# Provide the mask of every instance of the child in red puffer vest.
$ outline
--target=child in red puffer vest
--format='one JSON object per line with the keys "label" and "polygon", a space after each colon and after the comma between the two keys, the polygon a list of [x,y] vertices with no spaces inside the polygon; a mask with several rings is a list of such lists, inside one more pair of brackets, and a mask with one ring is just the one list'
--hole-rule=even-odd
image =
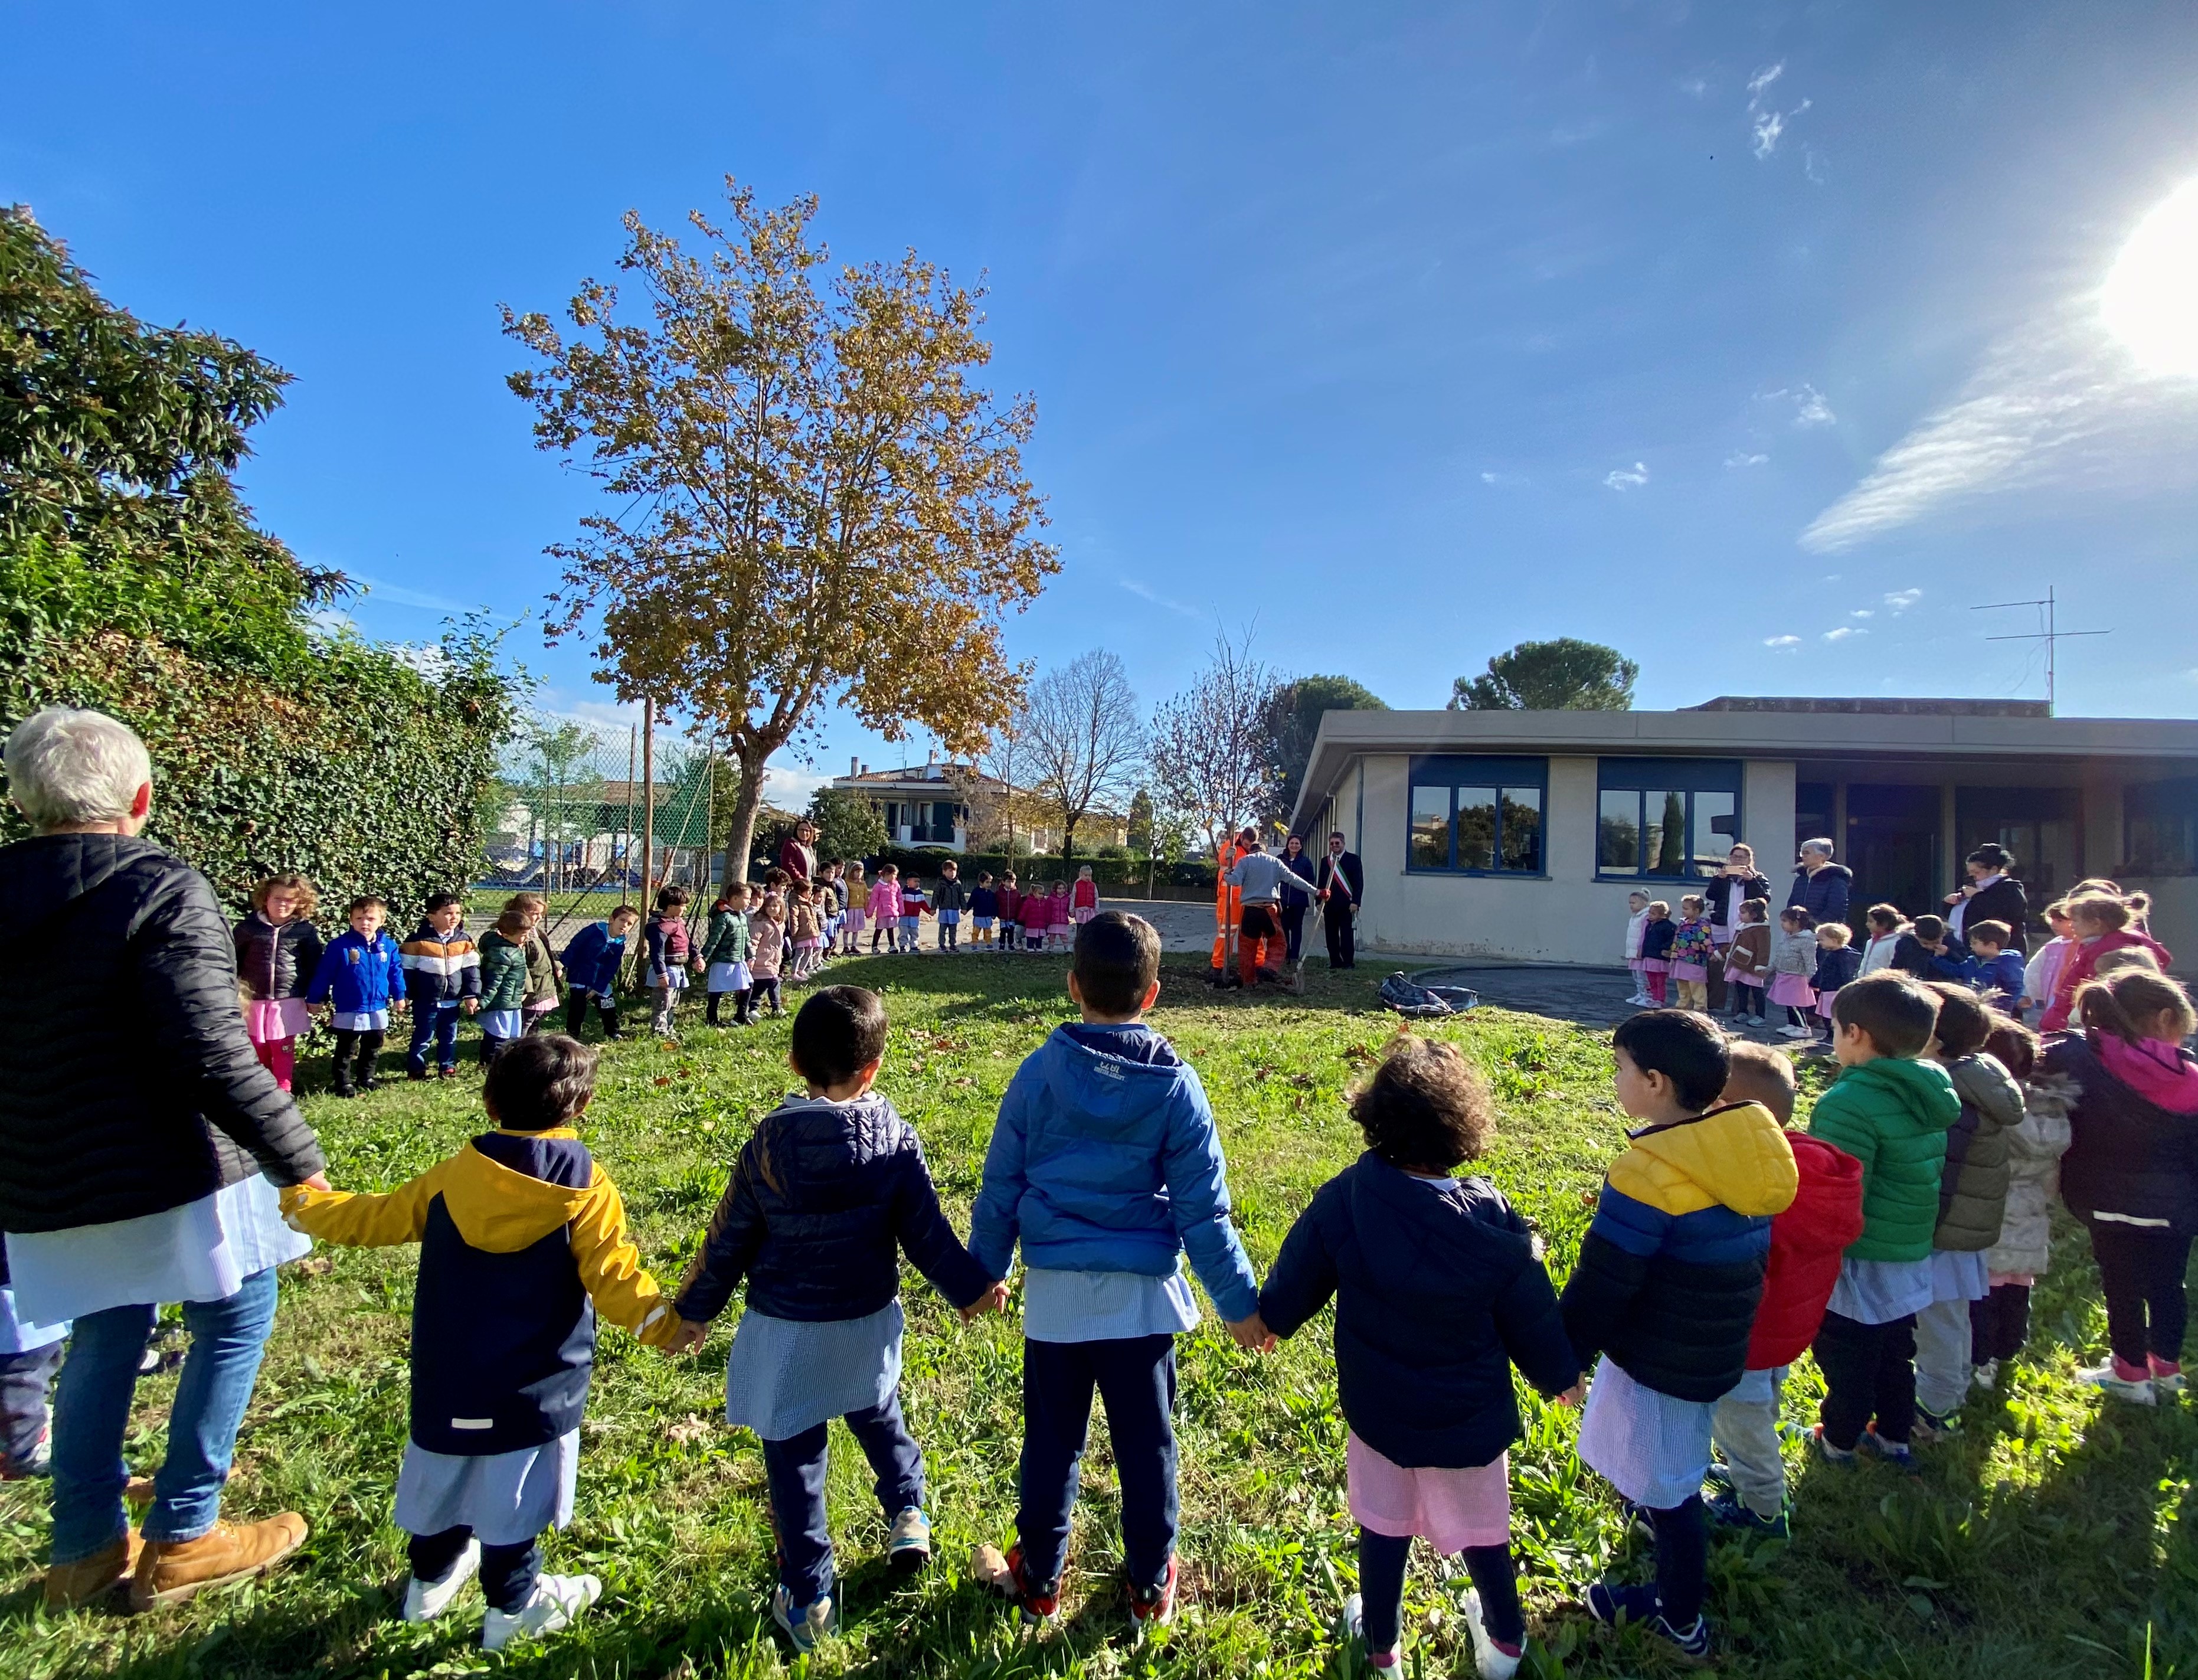
{"label": "child in red puffer vest", "polygon": [[1784,1371],[1815,1339],[1840,1271],[1843,1251],[1864,1232],[1862,1164],[1827,1142],[1789,1130],[1796,1090],[1792,1061],[1771,1046],[1738,1042],[1730,1044],[1730,1068],[1720,1103],[1757,1102],[1788,1128],[1800,1177],[1795,1200],[1771,1221],[1771,1241],[1762,1301],[1753,1328],[1743,1381],[1717,1404],[1712,1439],[1724,1459],[1724,1485],[1706,1503],[1712,1520],[1725,1526],[1785,1536],[1789,1529],[1787,1488],[1778,1433]]}

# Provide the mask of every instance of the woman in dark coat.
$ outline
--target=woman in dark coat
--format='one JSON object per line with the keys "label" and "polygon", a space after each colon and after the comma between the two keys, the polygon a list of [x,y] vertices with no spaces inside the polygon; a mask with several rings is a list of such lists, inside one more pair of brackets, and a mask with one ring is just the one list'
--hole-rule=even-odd
{"label": "woman in dark coat", "polygon": [[2026,939],[2028,910],[2024,886],[2009,873],[2015,860],[2005,847],[1989,841],[1977,847],[1964,859],[1970,882],[1944,899],[1950,908],[1949,923],[1965,937],[1967,930],[1987,920],[2003,921],[2012,931],[2013,941],[2009,949],[2026,955]]}

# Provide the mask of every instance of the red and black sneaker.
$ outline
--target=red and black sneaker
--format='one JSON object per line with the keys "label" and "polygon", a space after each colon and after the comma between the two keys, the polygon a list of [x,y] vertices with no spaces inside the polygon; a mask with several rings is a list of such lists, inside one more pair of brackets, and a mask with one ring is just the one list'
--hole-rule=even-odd
{"label": "red and black sneaker", "polygon": [[1134,1620],[1147,1626],[1170,1625],[1175,1613],[1178,1578],[1178,1560],[1171,1555],[1163,1580],[1156,1586],[1130,1588],[1130,1607]]}
{"label": "red and black sneaker", "polygon": [[[1017,1606],[1025,1625],[1038,1625],[1053,1621],[1059,1613],[1060,1584],[1058,1580],[1041,1587],[1028,1579],[1020,1544],[1002,1554],[997,1547],[986,1544],[975,1547],[972,1560],[973,1574],[979,1582]],[[1172,1601],[1172,1572],[1168,1584]]]}

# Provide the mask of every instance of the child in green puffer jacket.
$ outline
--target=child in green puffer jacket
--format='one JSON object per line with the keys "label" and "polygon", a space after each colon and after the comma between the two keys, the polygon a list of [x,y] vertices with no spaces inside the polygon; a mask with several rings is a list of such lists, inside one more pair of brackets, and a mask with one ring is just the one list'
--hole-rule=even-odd
{"label": "child in green puffer jacket", "polygon": [[1835,1002],[1833,1043],[1842,1074],[1816,1103],[1808,1132],[1853,1156],[1863,1164],[1864,1230],[1846,1253],[1812,1352],[1828,1384],[1814,1439],[1817,1451],[1832,1464],[1852,1464],[1859,1445],[1899,1464],[1909,1463],[1915,1413],[1916,1318],[1933,1299],[1932,1255],[1949,1131],[1960,1116],[1961,1102],[1945,1069],[1919,1059],[1932,1040],[1939,1010],[1939,995],[1906,976],[1884,970],[1841,987]]}
{"label": "child in green puffer jacket", "polygon": [[492,1063],[506,1047],[526,1033],[525,1005],[529,984],[526,945],[532,926],[524,911],[508,908],[479,944],[481,993],[478,1020],[483,1031],[482,1065]]}

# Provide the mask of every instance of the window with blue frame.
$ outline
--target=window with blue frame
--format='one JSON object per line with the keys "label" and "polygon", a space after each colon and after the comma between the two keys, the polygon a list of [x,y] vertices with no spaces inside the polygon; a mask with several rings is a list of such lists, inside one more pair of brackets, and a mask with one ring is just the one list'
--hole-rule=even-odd
{"label": "window with blue frame", "polygon": [[1739,834],[1742,764],[1736,760],[1606,758],[1599,760],[1596,872],[1602,878],[1685,881],[1716,875]]}
{"label": "window with blue frame", "polygon": [[1544,824],[1547,786],[1547,759],[1540,758],[1498,758],[1477,755],[1427,755],[1411,760],[1407,867],[1409,871],[1486,875],[1540,875],[1544,872]]}

